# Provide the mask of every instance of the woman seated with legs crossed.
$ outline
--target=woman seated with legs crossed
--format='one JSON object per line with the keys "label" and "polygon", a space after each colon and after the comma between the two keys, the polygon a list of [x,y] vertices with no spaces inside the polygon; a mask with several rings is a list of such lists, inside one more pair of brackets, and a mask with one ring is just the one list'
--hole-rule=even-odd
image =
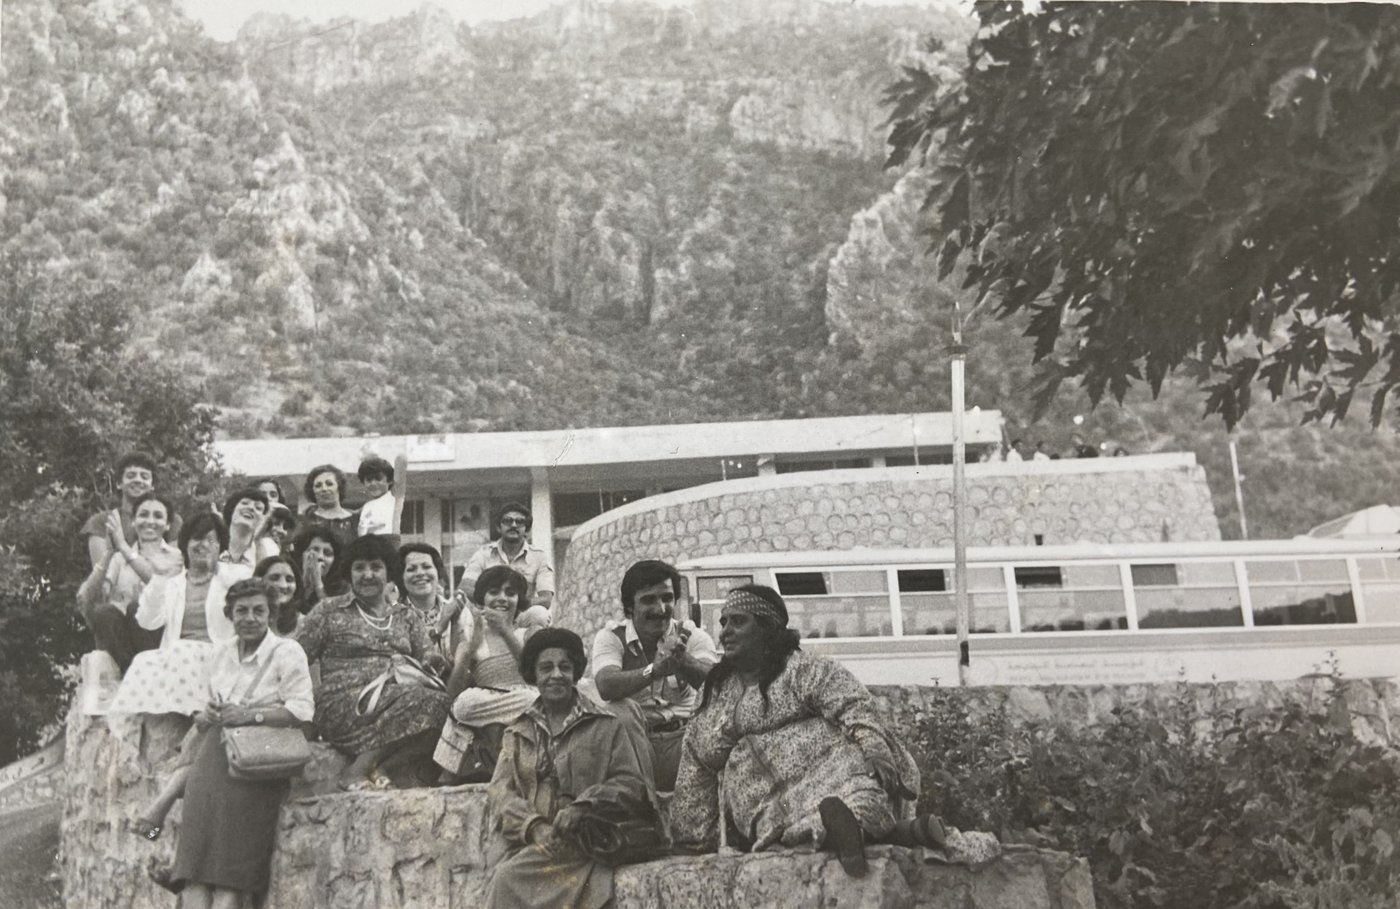
{"label": "woman seated with legs crossed", "polygon": [[523,576],[507,566],[493,566],[484,570],[475,583],[469,628],[462,633],[463,643],[458,647],[447,691],[455,697],[433,757],[443,770],[438,782],[448,784],[488,781],[494,769],[504,728],[522,715],[536,700],[539,692],[520,675],[519,662],[523,647],[533,630],[513,627],[529,585]]}
{"label": "woman seated with legs crossed", "polygon": [[266,892],[279,810],[290,786],[287,778],[256,780],[232,778],[221,733],[224,729],[243,726],[297,726],[309,722],[314,712],[312,685],[304,652],[296,642],[270,633],[271,597],[264,580],[247,578],[229,587],[224,614],[236,630],[236,638],[217,646],[211,659],[208,702],[194,718],[200,733],[186,789],[186,808],[168,886],[181,892],[181,909],[239,909]]}
{"label": "woman seated with legs crossed", "polygon": [[450,701],[442,683],[419,670],[423,667],[433,673],[446,665],[429,636],[427,623],[411,604],[385,602],[389,579],[398,573],[398,552],[386,537],[372,535],[355,539],[345,548],[331,570],[331,578],[348,577],[350,593],[322,600],[303,620],[296,636],[311,662],[319,662],[321,671],[315,724],[323,739],[354,758],[341,774],[340,785],[347,789],[390,786],[387,771],[401,763],[428,755],[446,717]]}
{"label": "woman seated with legs crossed", "polygon": [[847,873],[858,877],[866,872],[864,845],[867,838],[910,845],[941,846],[942,831],[936,819],[913,817],[913,799],[919,788],[918,770],[907,750],[891,734],[877,714],[872,696],[850,672],[832,659],[801,652],[782,597],[769,587],[746,585],[730,592],[722,609],[720,642],[725,655],[706,680],[701,708],[688,725],[670,817],[674,840],[681,851],[715,851],[724,836],[730,846],[749,852],[779,846],[811,845],[835,851]]}

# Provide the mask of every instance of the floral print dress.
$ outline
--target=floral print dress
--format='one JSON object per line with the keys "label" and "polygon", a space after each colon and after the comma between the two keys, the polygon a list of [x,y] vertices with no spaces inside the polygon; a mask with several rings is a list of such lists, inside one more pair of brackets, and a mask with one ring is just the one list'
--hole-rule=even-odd
{"label": "floral print dress", "polygon": [[403,654],[422,660],[437,652],[420,612],[400,602],[386,613],[391,619],[383,630],[371,625],[361,614],[351,593],[321,601],[304,619],[295,636],[311,662],[321,662],[320,686],[316,693],[316,726],[324,740],[354,756],[390,744],[418,733],[442,728],[450,702],[446,692],[415,685],[392,683],[384,686],[377,708],[370,715],[358,716],[355,703],[366,686],[390,667],[393,656]]}
{"label": "floral print dress", "polygon": [[818,809],[822,798],[835,795],[849,806],[869,836],[875,839],[889,832],[898,817],[912,816],[913,804],[893,801],[868,772],[865,755],[881,756],[898,770],[900,781],[913,792],[919,792],[918,770],[909,753],[887,732],[868,691],[849,671],[830,659],[798,652],[791,655],[783,672],[771,683],[766,704],[759,689],[731,676],[713,692],[710,702],[697,713],[688,726],[670,815],[674,842],[690,849],[713,850],[719,845],[721,824],[725,824],[728,844],[755,852],[772,846],[821,845],[825,836]]}

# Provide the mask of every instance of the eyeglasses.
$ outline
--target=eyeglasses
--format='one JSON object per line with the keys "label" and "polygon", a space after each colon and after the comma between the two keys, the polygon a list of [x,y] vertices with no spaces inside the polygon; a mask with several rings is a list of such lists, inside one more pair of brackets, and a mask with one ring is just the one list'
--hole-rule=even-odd
{"label": "eyeglasses", "polygon": [[519,517],[504,517],[499,522],[500,525],[507,526],[524,527],[528,525],[528,519]]}

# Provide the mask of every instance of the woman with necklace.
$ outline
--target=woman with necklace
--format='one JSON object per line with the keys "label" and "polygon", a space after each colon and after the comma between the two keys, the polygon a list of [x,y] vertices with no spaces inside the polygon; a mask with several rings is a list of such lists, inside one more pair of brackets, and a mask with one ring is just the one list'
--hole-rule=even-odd
{"label": "woman with necklace", "polygon": [[300,516],[302,526],[324,526],[333,531],[341,544],[347,543],[355,536],[358,523],[358,513],[347,509],[342,505],[347,486],[347,477],[343,471],[331,464],[316,466],[308,473],[303,490],[306,498],[315,504]]}
{"label": "woman with necklace", "polygon": [[[332,566],[331,578],[348,577],[350,592],[323,600],[305,617],[296,635],[311,662],[320,662],[321,674],[317,696],[316,727],[324,739],[353,758],[339,778],[344,789],[385,788],[390,785],[385,770],[420,754],[426,756],[445,720],[449,702],[442,685],[395,679],[395,669],[404,667],[406,656],[436,672],[445,664],[428,634],[429,626],[414,607],[404,602],[385,604],[385,590],[391,576],[398,574],[398,555],[389,539],[373,534],[350,542]],[[414,676],[413,670],[398,675]]]}
{"label": "woman with necklace", "polygon": [[206,659],[213,646],[234,639],[234,627],[223,613],[224,598],[232,583],[252,576],[251,566],[219,560],[228,545],[228,529],[218,515],[202,511],[185,522],[178,541],[185,569],[169,577],[156,576],[141,592],[134,618],[142,629],[162,631],[159,649],[137,654],[108,709],[109,714],[195,713],[206,704]]}
{"label": "woman with necklace", "polygon": [[428,625],[430,637],[437,641],[443,658],[450,662],[455,643],[453,632],[454,620],[462,607],[460,599],[451,599],[443,595],[443,583],[447,576],[446,570],[439,551],[430,544],[418,542],[401,545],[398,551],[401,573],[393,579],[401,592],[402,602],[416,609]]}

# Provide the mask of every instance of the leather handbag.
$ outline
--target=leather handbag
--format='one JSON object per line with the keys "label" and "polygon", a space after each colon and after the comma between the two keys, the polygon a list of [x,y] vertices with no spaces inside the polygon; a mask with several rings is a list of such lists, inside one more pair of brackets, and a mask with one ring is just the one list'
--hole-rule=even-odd
{"label": "leather handbag", "polygon": [[[254,726],[223,727],[221,738],[231,778],[250,780],[272,780],[289,778],[300,774],[312,755],[304,733],[299,728]],[[276,648],[282,646],[281,641],[270,651],[267,659],[244,691],[242,701],[247,701],[270,667]]]}
{"label": "leather handbag", "polygon": [[580,850],[596,861],[612,867],[649,861],[669,854],[670,844],[654,806],[647,800],[629,795],[616,797],[582,799],[574,804],[584,807],[585,813],[572,834]]}
{"label": "leather handbag", "polygon": [[387,669],[364,686],[356,698],[355,707],[356,715],[361,717],[370,716],[377,712],[380,706],[384,688],[391,684],[424,687],[433,690],[445,692],[446,686],[442,679],[430,671],[414,658],[403,654],[394,654]]}
{"label": "leather handbag", "polygon": [[269,780],[290,778],[299,775],[312,757],[308,742],[300,729],[287,727],[241,726],[222,729],[222,739],[231,778],[249,780]]}

